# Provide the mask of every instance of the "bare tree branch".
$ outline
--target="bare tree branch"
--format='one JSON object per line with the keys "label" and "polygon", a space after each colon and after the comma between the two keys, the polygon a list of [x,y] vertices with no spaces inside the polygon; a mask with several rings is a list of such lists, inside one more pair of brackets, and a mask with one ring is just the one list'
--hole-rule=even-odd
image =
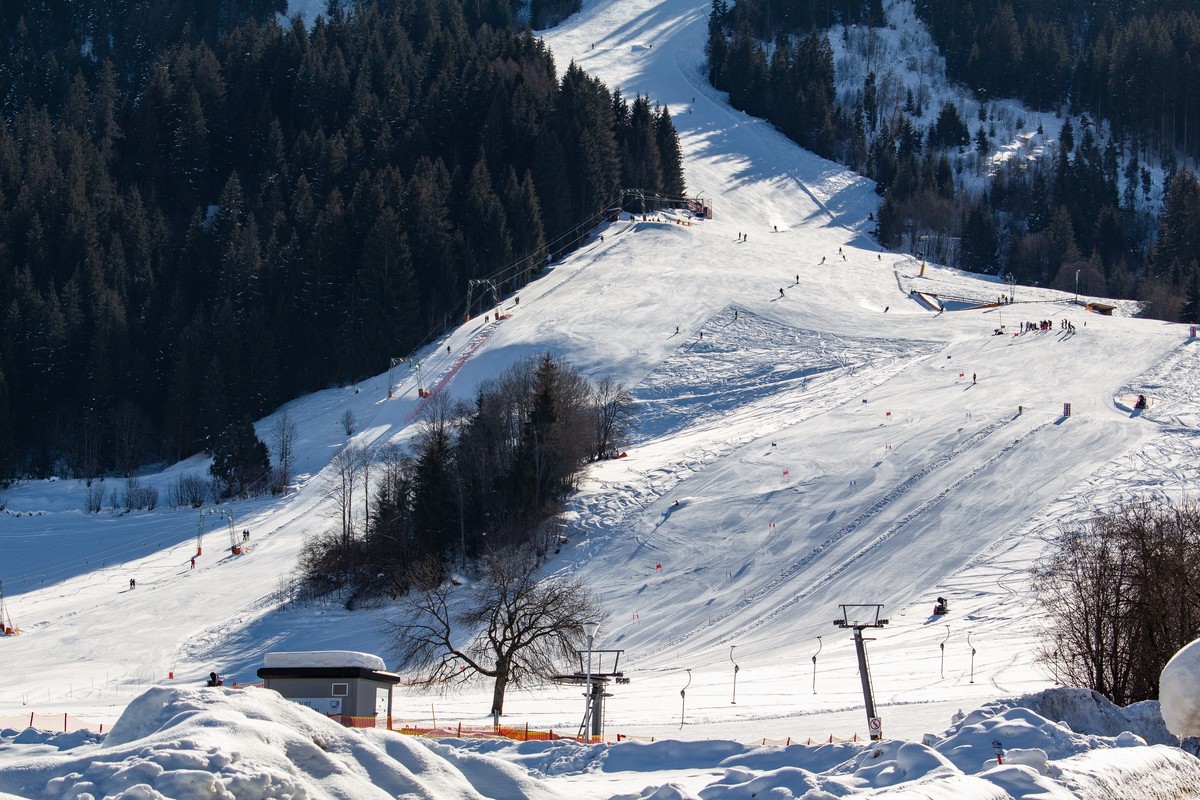
{"label": "bare tree branch", "polygon": [[403,601],[404,618],[389,623],[392,648],[399,667],[414,671],[417,684],[431,687],[482,676],[494,679],[492,712],[502,713],[506,687],[528,685],[553,675],[572,656],[582,640],[581,623],[590,619],[603,620],[603,609],[577,578],[537,578],[538,561],[529,548],[492,552],[481,558],[479,579],[464,591],[441,578],[439,565],[427,562],[412,578],[413,589]]}

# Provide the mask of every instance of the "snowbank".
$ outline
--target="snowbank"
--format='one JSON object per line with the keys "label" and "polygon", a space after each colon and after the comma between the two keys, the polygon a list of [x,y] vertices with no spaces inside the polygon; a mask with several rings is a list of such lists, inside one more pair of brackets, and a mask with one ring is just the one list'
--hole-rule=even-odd
{"label": "snowbank", "polygon": [[[1132,704],[1124,708],[1117,706],[1097,692],[1077,687],[1056,687],[1050,689],[1013,698],[1002,698],[982,706],[977,714],[998,712],[1010,708],[1027,708],[1047,719],[1063,723],[1072,731],[1114,737],[1129,731],[1151,744],[1177,744],[1164,721],[1164,712],[1160,711],[1160,702],[1146,701]],[[1197,686],[1193,679],[1191,686]]]}
{"label": "snowbank", "polygon": [[[360,800],[379,798],[482,800],[465,774],[434,754],[420,742],[380,731],[347,729],[320,714],[266,690],[152,688],[131,703],[101,745],[89,744],[54,755],[0,746],[0,791],[27,798],[102,797],[118,800],[173,798],[177,800],[266,800],[270,798],[342,798]],[[522,796],[547,800],[559,797],[510,768],[499,772]]]}
{"label": "snowbank", "polygon": [[[983,708],[966,715],[942,737],[927,735],[925,743],[897,741],[760,748],[723,740],[584,745],[569,741],[523,743],[492,740],[418,740],[383,731],[349,729],[274,692],[260,689],[170,689],[157,687],[135,699],[105,738],[70,734],[24,737],[11,730],[0,736],[0,798],[64,798],[265,800],[269,798],[390,798],[442,800],[608,798],[615,800],[748,800],[755,798],[822,800],[852,796],[986,800],[1016,797],[1063,798],[1200,796],[1200,760],[1177,748],[1148,745],[1130,733],[1109,737],[1077,733],[1026,708]],[[997,764],[994,742],[1002,745],[1004,764]],[[1063,693],[1082,702],[1087,693]]]}
{"label": "snowbank", "polygon": [[[1114,737],[1073,731],[1018,704],[1033,701],[1055,706],[1079,723],[1111,724],[1111,712],[1084,690],[1060,689],[985,706],[964,716],[942,736],[927,735],[924,743],[891,740],[875,743],[842,743],[813,746],[752,746],[724,740],[627,742],[607,747],[561,742],[512,743],[444,740],[435,751],[453,760],[453,751],[503,759],[551,782],[559,780],[580,790],[576,795],[617,800],[828,800],[845,797],[868,797],[979,800],[1037,797],[1047,800],[1108,797],[1161,798],[1195,796],[1200,784],[1200,761],[1178,748],[1146,745],[1141,738],[1126,731]],[[632,784],[642,789],[592,793],[599,787]],[[1002,749],[1003,764],[996,761],[996,742]]]}

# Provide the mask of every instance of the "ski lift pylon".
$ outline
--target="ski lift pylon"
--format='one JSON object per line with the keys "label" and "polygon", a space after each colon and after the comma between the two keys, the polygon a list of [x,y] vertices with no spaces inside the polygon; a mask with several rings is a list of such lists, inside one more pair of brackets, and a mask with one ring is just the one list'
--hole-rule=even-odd
{"label": "ski lift pylon", "polygon": [[234,528],[234,517],[229,509],[216,507],[201,510],[198,521],[196,555],[200,556],[203,552],[203,541],[205,517],[210,516],[216,516],[227,520],[231,544],[230,551],[236,555],[241,554],[243,549],[237,540]]}
{"label": "ski lift pylon", "polygon": [[13,622],[4,600],[3,589],[3,582],[0,580],[0,633],[6,636],[18,635],[20,633],[19,629]]}

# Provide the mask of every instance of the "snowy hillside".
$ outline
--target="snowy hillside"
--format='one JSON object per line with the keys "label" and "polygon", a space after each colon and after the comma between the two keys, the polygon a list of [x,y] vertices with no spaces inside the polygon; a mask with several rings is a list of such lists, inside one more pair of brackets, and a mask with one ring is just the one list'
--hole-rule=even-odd
{"label": "snowy hillside", "polygon": [[[419,758],[454,761],[462,774],[423,790],[431,796],[523,796],[529,775],[572,774],[587,796],[629,796],[677,778],[689,786],[654,797],[749,797],[764,787],[839,794],[933,776],[969,783],[992,754],[972,752],[970,766],[944,748],[914,744],[925,732],[945,730],[953,712],[1053,684],[1035,662],[1039,623],[1024,571],[1058,527],[1136,494],[1188,495],[1194,485],[1200,355],[1185,326],[1091,313],[1060,292],[1017,286],[1014,303],[973,309],[1010,293],[1009,285],[881,251],[869,234],[877,198],[866,180],[798,149],[770,126],[732,110],[704,81],[701,66],[708,3],[698,0],[594,0],[547,39],[561,69],[573,60],[615,88],[669,105],[683,146],[690,192],[713,200],[713,221],[621,220],[596,230],[594,240],[503,305],[510,319],[474,319],[423,353],[424,383],[461,398],[517,360],[549,349],[595,379],[611,376],[634,387],[640,426],[626,458],[595,465],[567,511],[569,541],[549,569],[580,575],[611,612],[596,647],[620,649],[630,685],[615,687],[606,715],[609,734],[733,741],[643,756],[637,744],[616,746],[603,758],[628,765],[620,781],[596,769],[591,749],[535,755],[532,745],[463,767],[468,744],[435,745],[431,754],[379,735],[357,744],[339,732],[339,758],[403,763]],[[161,504],[152,512],[85,514],[86,486],[66,481],[22,484],[5,491],[0,527],[4,600],[22,635],[0,639],[0,723],[37,713],[70,715],[110,726],[124,713],[121,743],[0,741],[0,763],[42,777],[85,770],[73,746],[133,753],[142,737],[185,737],[193,750],[218,749],[224,712],[317,726],[233,693],[171,691],[198,686],[210,670],[249,684],[267,651],[334,649],[389,653],[377,621],[395,612],[281,604],[279,594],[307,534],[333,526],[328,461],[347,440],[339,420],[348,409],[358,419],[357,444],[406,439],[419,406],[415,374],[398,373],[399,393],[388,399],[386,364],[371,381],[298,399],[283,409],[298,428],[298,485],[287,497],[229,504],[234,523]],[[886,735],[915,740],[885,748],[896,781],[871,773],[862,749],[753,751],[759,741],[866,735],[857,670],[850,636],[831,625],[842,603],[882,603],[890,623],[870,643],[871,669]],[[505,714],[514,723],[574,732],[583,708],[574,690],[554,686],[510,695]],[[422,724],[483,721],[490,687],[445,697],[407,694],[398,699],[397,717]],[[954,790],[939,796],[984,797],[1061,787],[1105,759],[1085,761]],[[1196,770],[1174,750],[1132,748],[1115,770]],[[978,723],[973,749],[1005,725],[1019,747],[1038,748],[1024,729],[1047,723],[1017,716]],[[165,497],[181,475],[204,472],[208,463],[195,459],[141,479]],[[160,702],[182,704],[199,719],[195,733],[152,722]],[[312,796],[356,796],[353,781],[292,777]],[[831,783],[786,775],[793,765],[860,775]],[[1049,756],[1052,760],[1115,744],[1081,736]],[[937,314],[910,291],[943,297],[952,310]],[[251,533],[248,555],[228,552],[243,529]],[[1144,392],[1155,400],[1149,411],[1133,412],[1130,398]],[[947,618],[929,617],[939,594],[951,600]],[[401,769],[356,767],[359,781]],[[1021,333],[1021,323],[1051,319],[1050,330]],[[398,780],[381,791],[424,797]],[[191,567],[200,525],[204,552]]]}

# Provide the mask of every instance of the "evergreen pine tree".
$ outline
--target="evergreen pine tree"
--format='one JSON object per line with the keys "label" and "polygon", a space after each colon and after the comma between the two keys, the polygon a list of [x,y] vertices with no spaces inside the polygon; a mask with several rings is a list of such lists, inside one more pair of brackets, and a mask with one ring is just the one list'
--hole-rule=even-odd
{"label": "evergreen pine tree", "polygon": [[664,105],[657,115],[655,125],[655,137],[659,152],[662,171],[662,193],[671,197],[680,197],[686,194],[686,185],[683,167],[683,158],[676,131],[668,108]]}
{"label": "evergreen pine tree", "polygon": [[728,14],[727,0],[713,0],[708,21],[708,35],[705,51],[707,57],[708,79],[711,84],[719,87],[724,85],[723,72],[728,51],[728,44],[725,31],[726,18]]}
{"label": "evergreen pine tree", "polygon": [[438,555],[449,551],[457,539],[459,528],[455,503],[454,468],[451,435],[448,426],[435,422],[425,425],[418,445],[412,485],[412,512],[414,531],[420,553],[424,555]]}
{"label": "evergreen pine tree", "polygon": [[997,264],[998,238],[994,219],[985,201],[973,205],[967,210],[963,223],[962,242],[959,261],[962,268],[973,272],[994,273]]}
{"label": "evergreen pine tree", "polygon": [[268,483],[270,478],[269,448],[257,437],[248,415],[228,425],[214,439],[212,446],[213,461],[209,472],[224,485],[222,497],[236,496]]}
{"label": "evergreen pine tree", "polygon": [[1180,321],[1194,324],[1200,321],[1200,269],[1196,269],[1196,262],[1194,262],[1187,285],[1186,300],[1180,311]]}

